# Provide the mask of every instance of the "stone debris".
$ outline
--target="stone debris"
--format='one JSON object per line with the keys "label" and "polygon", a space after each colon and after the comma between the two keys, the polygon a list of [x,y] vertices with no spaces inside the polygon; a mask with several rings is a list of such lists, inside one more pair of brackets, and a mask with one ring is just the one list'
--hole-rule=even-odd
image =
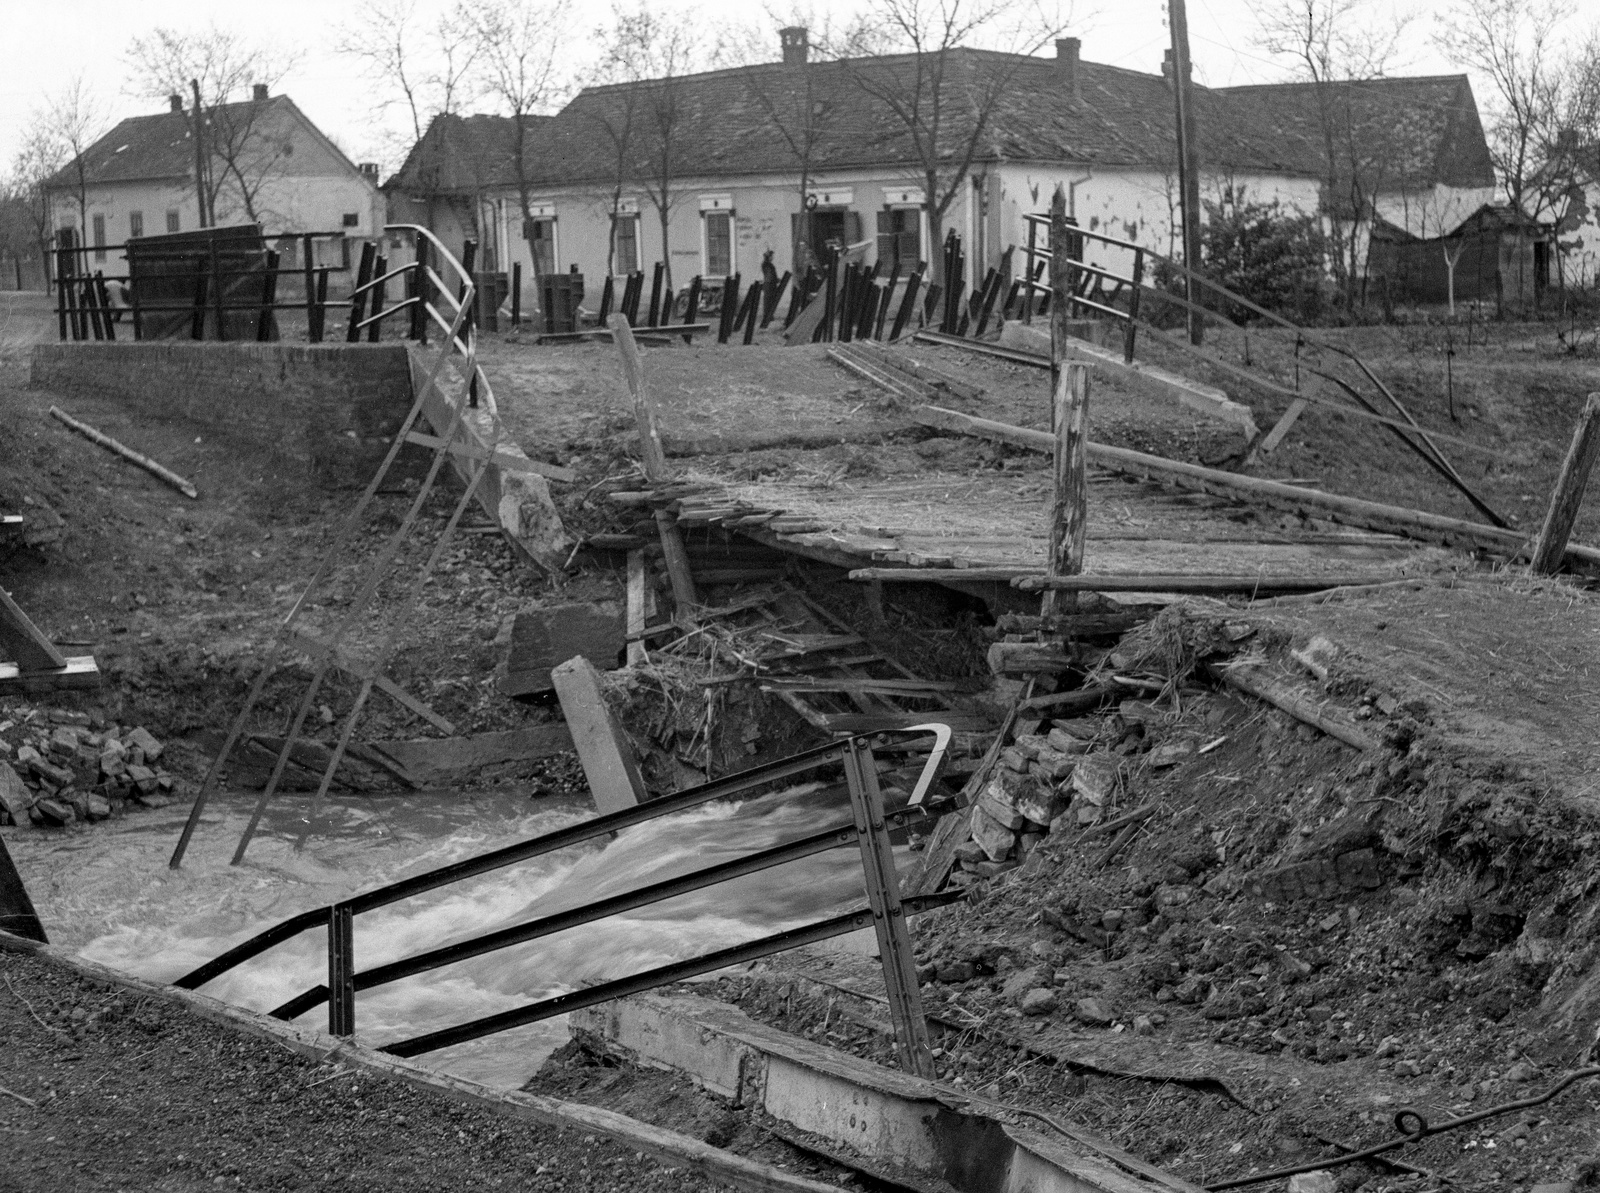
{"label": "stone debris", "polygon": [[133,807],[157,808],[171,803],[177,780],[158,764],[166,746],[143,726],[126,727],[74,711],[12,706],[0,721],[0,825],[51,828],[102,821]]}

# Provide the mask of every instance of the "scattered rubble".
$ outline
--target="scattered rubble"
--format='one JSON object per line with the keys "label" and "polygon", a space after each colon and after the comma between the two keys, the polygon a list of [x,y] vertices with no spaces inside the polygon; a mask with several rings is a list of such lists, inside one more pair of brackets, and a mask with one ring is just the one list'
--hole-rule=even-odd
{"label": "scattered rubble", "polygon": [[132,809],[165,807],[182,793],[177,780],[160,763],[165,752],[164,744],[142,726],[130,727],[110,722],[100,715],[61,709],[12,704],[0,706],[0,826],[55,828],[104,820]]}

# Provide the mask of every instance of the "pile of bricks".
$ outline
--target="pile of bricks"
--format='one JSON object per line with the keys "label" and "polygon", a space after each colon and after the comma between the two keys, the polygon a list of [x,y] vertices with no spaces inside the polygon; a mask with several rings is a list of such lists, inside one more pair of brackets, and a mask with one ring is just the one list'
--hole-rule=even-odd
{"label": "pile of bricks", "polygon": [[999,764],[976,802],[971,815],[972,840],[956,848],[957,868],[951,879],[957,885],[1002,873],[1020,864],[1064,815],[1081,825],[1095,824],[1114,799],[1118,782],[1120,756],[1103,749],[1095,750],[1092,735],[1097,727],[1092,722],[1052,726],[1047,733],[1020,734],[1000,753]]}
{"label": "pile of bricks", "polygon": [[55,827],[106,819],[131,807],[161,807],[171,802],[175,779],[159,766],[165,746],[143,727],[130,728],[102,721],[96,725],[87,714],[71,711],[12,708],[0,722],[0,825]]}

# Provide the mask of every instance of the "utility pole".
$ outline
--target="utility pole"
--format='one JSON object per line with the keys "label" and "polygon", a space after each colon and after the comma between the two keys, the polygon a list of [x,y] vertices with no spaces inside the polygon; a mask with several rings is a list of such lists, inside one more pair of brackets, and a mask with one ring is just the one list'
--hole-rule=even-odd
{"label": "utility pole", "polygon": [[197,80],[191,79],[193,99],[193,133],[197,200],[200,228],[207,228],[211,222],[208,217],[204,171],[205,155],[203,145],[204,119],[200,91]]}
{"label": "utility pole", "polygon": [[[1191,82],[1191,71],[1185,0],[1168,0],[1172,47],[1172,81],[1176,104],[1176,128],[1184,258],[1184,265],[1189,271],[1198,272],[1200,263],[1199,156]],[[1185,276],[1185,297],[1191,306],[1185,313],[1190,342],[1198,346],[1203,340],[1203,321],[1193,307],[1199,305],[1200,290],[1191,276]]]}

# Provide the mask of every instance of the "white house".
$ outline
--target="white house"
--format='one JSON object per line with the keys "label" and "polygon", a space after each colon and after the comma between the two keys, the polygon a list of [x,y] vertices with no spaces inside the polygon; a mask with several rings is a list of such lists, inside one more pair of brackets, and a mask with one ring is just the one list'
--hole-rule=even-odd
{"label": "white house", "polygon": [[[207,223],[220,226],[258,222],[269,236],[304,232],[341,233],[354,242],[379,234],[386,211],[375,166],[357,166],[307,118],[287,95],[272,96],[259,84],[251,100],[204,109],[200,125],[202,151],[197,162],[194,115],[175,94],[166,113],[125,119],[46,182],[55,229],[72,231],[79,246],[92,247],[87,267],[120,273],[124,240],[200,228],[202,194],[209,205]],[[346,267],[349,249],[336,238],[319,242],[320,264]],[[298,258],[292,241],[279,246],[289,266]],[[204,185],[196,186],[197,163]]]}
{"label": "white house", "polygon": [[[903,55],[839,62],[809,61],[805,29],[786,29],[781,62],[637,83],[586,88],[555,116],[531,119],[525,127],[526,178],[517,179],[511,146],[517,129],[507,117],[438,117],[385,188],[393,220],[425,223],[452,246],[469,236],[479,240],[482,268],[544,273],[577,267],[592,283],[667,260],[679,288],[692,276],[754,275],[768,252],[776,269],[800,271],[820,243],[871,241],[867,259],[905,268],[939,254],[930,199],[953,196],[939,223],[962,236],[972,281],[1028,236],[1025,214],[1046,208],[1056,184],[1064,185],[1079,225],[1170,254],[1178,239],[1174,96],[1167,77],[1082,61],[1076,37],[1058,40],[1054,59],[957,48],[938,65],[945,104],[937,194],[930,197],[922,157],[888,97],[926,86],[929,62]],[[1467,78],[1452,76],[1349,84],[1196,89],[1204,194],[1237,193],[1340,223],[1358,237],[1374,217],[1418,231],[1440,211],[1472,212],[1493,195],[1492,164]],[[1091,244],[1088,257],[1114,270],[1127,264]]]}

